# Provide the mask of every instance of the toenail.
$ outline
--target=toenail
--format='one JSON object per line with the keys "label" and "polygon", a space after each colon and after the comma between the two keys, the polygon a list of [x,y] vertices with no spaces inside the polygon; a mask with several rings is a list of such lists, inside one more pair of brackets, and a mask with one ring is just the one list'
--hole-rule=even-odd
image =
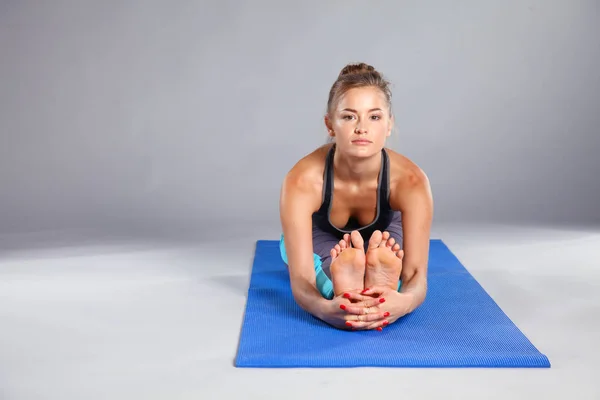
{"label": "toenail", "polygon": [[379,299],[380,304],[381,303],[384,303],[386,301],[384,300],[386,299],[383,298]]}
{"label": "toenail", "polygon": [[341,306],[340,304],[340,309],[345,310],[346,310],[346,306],[342,304]]}
{"label": "toenail", "polygon": [[389,312],[385,312],[384,315],[384,317],[387,317],[391,314]]}
{"label": "toenail", "polygon": [[348,321],[344,324],[347,324],[345,325],[351,327],[352,325],[352,323]]}
{"label": "toenail", "polygon": [[343,297],[350,299],[348,298],[350,298],[350,294],[346,293],[345,292]]}
{"label": "toenail", "polygon": [[383,322],[384,327],[385,326],[389,324],[389,323],[387,320]]}

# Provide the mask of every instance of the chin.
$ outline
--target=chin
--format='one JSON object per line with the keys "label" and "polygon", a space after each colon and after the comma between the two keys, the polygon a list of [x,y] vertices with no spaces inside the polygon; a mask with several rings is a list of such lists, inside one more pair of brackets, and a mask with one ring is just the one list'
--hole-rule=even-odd
{"label": "chin", "polygon": [[347,155],[359,158],[368,158],[373,156],[377,154],[381,151],[381,147],[374,143],[371,143],[367,145],[355,145],[351,143],[345,147],[341,150]]}

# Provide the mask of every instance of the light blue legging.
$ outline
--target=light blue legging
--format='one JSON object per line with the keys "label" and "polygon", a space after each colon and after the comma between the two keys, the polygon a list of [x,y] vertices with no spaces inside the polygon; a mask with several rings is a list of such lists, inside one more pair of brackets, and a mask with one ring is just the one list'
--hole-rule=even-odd
{"label": "light blue legging", "polygon": [[[333,299],[334,295],[333,285],[332,282],[323,270],[322,265],[321,257],[313,252],[314,267],[316,275],[316,285],[323,297],[329,299]],[[288,261],[283,234],[282,233],[280,240],[280,253],[283,261],[288,265]],[[398,283],[398,291],[400,291],[401,285],[401,280]]]}

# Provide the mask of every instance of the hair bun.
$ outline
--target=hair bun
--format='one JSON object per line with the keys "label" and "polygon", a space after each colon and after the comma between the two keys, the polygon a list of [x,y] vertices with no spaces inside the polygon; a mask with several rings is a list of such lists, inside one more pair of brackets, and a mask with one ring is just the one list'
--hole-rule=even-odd
{"label": "hair bun", "polygon": [[338,77],[330,89],[327,104],[327,112],[332,113],[335,106],[343,94],[349,90],[354,88],[371,87],[379,89],[384,95],[391,115],[391,92],[388,81],[372,66],[363,62],[347,64],[341,71]]}
{"label": "hair bun", "polygon": [[346,65],[340,72],[339,77],[343,76],[348,75],[377,72],[374,67],[365,63],[361,62],[362,63],[354,63]]}

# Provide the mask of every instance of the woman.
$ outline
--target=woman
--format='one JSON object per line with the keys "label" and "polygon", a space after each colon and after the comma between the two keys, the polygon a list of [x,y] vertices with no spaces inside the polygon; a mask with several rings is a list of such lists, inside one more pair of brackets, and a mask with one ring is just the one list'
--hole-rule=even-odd
{"label": "woman", "polygon": [[386,138],[390,136],[394,122],[389,84],[372,66],[362,63],[345,66],[330,90],[325,119],[325,124],[333,143],[322,146],[303,158],[289,171],[283,182],[280,201],[280,213],[283,232],[280,245],[282,257],[288,266],[294,299],[301,308],[334,327],[350,329],[380,329],[418,308],[424,301],[427,289],[427,270],[430,230],[433,212],[433,202],[428,178],[422,170],[407,158],[385,147]]}

